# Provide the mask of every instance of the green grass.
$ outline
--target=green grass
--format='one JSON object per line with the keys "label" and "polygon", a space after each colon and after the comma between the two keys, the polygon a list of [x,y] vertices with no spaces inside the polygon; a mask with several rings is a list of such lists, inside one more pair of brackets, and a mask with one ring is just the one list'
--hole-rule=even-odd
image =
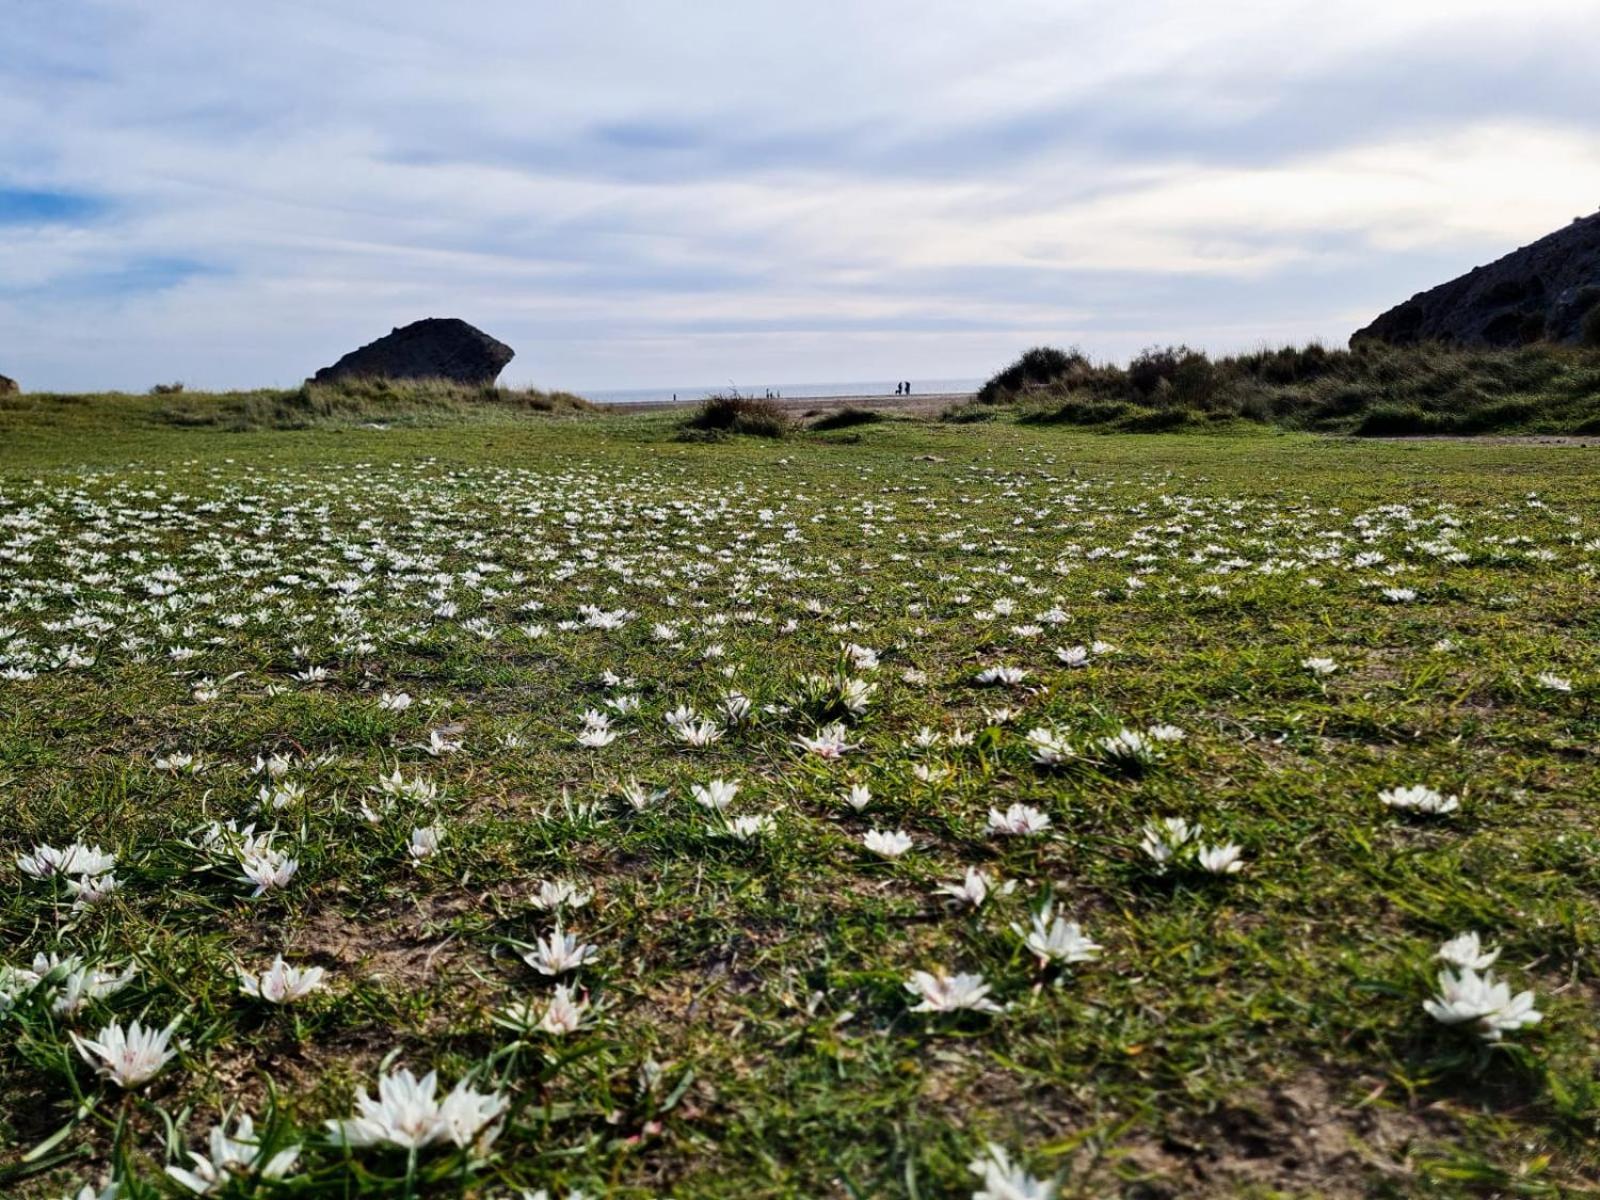
{"label": "green grass", "polygon": [[[0,663],[34,675],[0,683],[0,960],[19,967],[52,950],[135,971],[128,987],[70,1017],[51,1013],[47,983],[0,1020],[0,1194],[52,1198],[115,1170],[126,1198],[179,1194],[165,1175],[226,1111],[249,1112],[301,1158],[275,1189],[235,1180],[230,1194],[554,1196],[966,1197],[978,1183],[966,1166],[991,1139],[1067,1196],[1582,1196],[1600,1170],[1600,836],[1596,832],[1600,620],[1593,605],[1600,491],[1590,452],[1574,447],[1352,442],[1290,435],[1100,437],[1057,424],[877,422],[837,435],[684,443],[677,413],[573,419],[473,401],[414,407],[402,420],[330,411],[300,430],[231,420],[239,400],[181,397],[22,398],[0,412]],[[322,1133],[389,1064],[504,1093],[506,1129],[484,1153],[342,1151]],[[535,905],[539,881],[560,877],[596,893],[564,923],[600,952],[575,978],[602,1015],[569,1037],[509,1031],[503,1009],[553,992],[519,953],[556,923]],[[1544,1016],[1495,1046],[1426,1016],[1440,942],[1469,929],[1501,948],[1496,970]],[[66,1038],[134,1017],[180,1024],[178,1058],[129,1097],[97,1079]],[[288,885],[257,898],[197,845],[209,820],[275,826],[301,865]],[[87,910],[12,866],[17,853],[78,838],[117,853],[121,890]],[[1156,869],[1139,846],[1147,820],[1182,816],[1244,851],[1239,876]],[[1014,931],[1047,898],[1103,948],[1098,960],[1044,972]],[[933,967],[983,973],[1003,1014],[914,1014],[905,979]],[[324,989],[278,1009],[240,996],[235,966],[262,970],[276,953],[328,971]],[[832,762],[794,744],[844,711],[829,698],[840,674],[877,685]],[[664,717],[684,703],[711,717],[730,689],[749,697],[752,713],[700,750],[673,738]],[[689,793],[716,777],[741,781],[729,814],[771,816],[772,831],[748,843],[729,837]],[[1144,769],[1118,767],[1094,739],[1164,722],[1187,734]],[[1461,812],[1435,819],[1397,815],[1377,793],[1415,782],[1461,796]],[[1017,885],[973,912],[934,894],[971,866]],[[305,793],[262,815],[252,763],[278,752]],[[633,695],[609,747],[578,746],[583,712]],[[1018,803],[1050,816],[1044,836],[995,837],[986,815]],[[439,790],[363,817],[394,768]],[[1024,735],[1054,728],[1082,756],[1042,769]],[[892,862],[862,848],[867,830],[905,830],[915,848]],[[418,863],[405,850],[413,827],[439,825],[441,849]],[[619,794],[631,777],[668,794],[638,813]],[[979,686],[974,675],[995,664],[1026,669],[1020,686]],[[198,776],[157,769],[153,760],[182,750],[208,765]],[[1115,647],[1069,668],[1054,650],[1099,641]],[[583,606],[632,614],[616,629],[585,626]],[[421,748],[435,729],[462,746],[436,758]],[[223,418],[171,424],[174,401]],[[874,796],[860,814],[839,798],[855,782]],[[416,703],[386,712],[379,695],[405,691]],[[876,669],[850,659],[848,643],[877,651]],[[93,665],[57,666],[68,645]]]}

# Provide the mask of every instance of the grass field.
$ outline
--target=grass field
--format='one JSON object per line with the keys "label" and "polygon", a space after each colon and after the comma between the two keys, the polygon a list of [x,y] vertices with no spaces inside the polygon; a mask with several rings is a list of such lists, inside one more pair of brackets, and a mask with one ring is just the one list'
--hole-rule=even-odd
{"label": "grass field", "polygon": [[[182,428],[157,398],[23,399],[0,411],[0,1154],[0,1195],[147,1196],[830,1197],[1558,1196],[1592,1194],[1600,1162],[1600,781],[1600,476],[1592,449],[1448,443],[1372,444],[1297,435],[1101,436],[1045,425],[884,422],[774,440],[680,441],[674,414],[626,417],[418,407],[381,430],[328,413],[310,430],[228,432],[191,396]],[[393,1107],[354,1124],[357,1092],[387,1076]],[[171,1039],[105,1062],[132,1020]],[[438,1078],[403,1105],[404,1070]]]}

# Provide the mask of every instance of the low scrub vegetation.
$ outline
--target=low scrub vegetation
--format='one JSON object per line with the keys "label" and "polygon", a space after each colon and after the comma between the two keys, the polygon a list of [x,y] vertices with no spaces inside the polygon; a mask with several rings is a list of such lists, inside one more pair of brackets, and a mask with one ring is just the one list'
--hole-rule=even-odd
{"label": "low scrub vegetation", "polygon": [[709,434],[743,434],[772,438],[783,438],[791,431],[792,423],[787,413],[778,404],[763,398],[747,397],[734,392],[708,396],[685,422],[686,429]]}
{"label": "low scrub vegetation", "polygon": [[835,411],[823,414],[812,422],[811,428],[816,431],[831,431],[878,423],[886,419],[883,414],[873,410],[852,406],[846,406]]}
{"label": "low scrub vegetation", "polygon": [[306,384],[297,389],[201,394],[160,393],[172,400],[158,415],[164,422],[181,426],[222,428],[236,431],[301,429],[351,423],[410,424],[460,416],[475,407],[485,406],[564,414],[599,411],[590,402],[570,393],[468,386],[445,380],[402,381],[373,378],[343,381],[335,384]]}
{"label": "low scrub vegetation", "polygon": [[1380,436],[1506,433],[1600,433],[1600,355],[1590,350],[1538,345],[1514,350],[1467,350],[1436,346],[1396,348],[1371,343],[1344,351],[1311,343],[1216,359],[1183,345],[1147,349],[1126,365],[1096,364],[1078,352],[1045,347],[1030,350],[986,383],[973,404],[980,407],[1013,406],[1027,422],[1067,424],[1135,432],[1211,428],[1249,422],[1303,430]]}

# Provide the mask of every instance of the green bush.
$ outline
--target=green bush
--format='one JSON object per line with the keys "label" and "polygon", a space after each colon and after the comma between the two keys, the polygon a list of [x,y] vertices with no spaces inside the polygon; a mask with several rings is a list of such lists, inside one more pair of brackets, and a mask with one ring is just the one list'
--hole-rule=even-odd
{"label": "green bush", "polygon": [[714,433],[733,433],[772,438],[783,438],[791,431],[792,423],[787,413],[775,403],[769,400],[742,396],[736,392],[707,397],[685,423],[685,427],[696,431]]}
{"label": "green bush", "polygon": [[[991,406],[1016,405],[1022,420],[1083,425],[1120,423],[1120,428],[1175,429],[1191,423],[1213,428],[1237,419],[1313,431],[1380,434],[1505,431],[1570,432],[1600,416],[1600,356],[1591,351],[1543,343],[1507,349],[1460,348],[1429,344],[1400,347],[1366,340],[1350,350],[1312,346],[1269,349],[1214,360],[1201,351],[1181,345],[1146,349],[1125,366],[1088,364],[1079,353],[1036,348],[984,385]],[[1176,414],[1158,419],[1141,416],[1134,409]]]}
{"label": "green bush", "polygon": [[1004,403],[1017,392],[1060,384],[1068,384],[1093,370],[1088,360],[1077,350],[1064,351],[1053,347],[1035,347],[1023,353],[1019,359],[984,384],[976,396],[980,404]]}
{"label": "green bush", "polygon": [[1020,419],[1026,423],[1049,424],[1065,424],[1082,426],[1105,425],[1121,420],[1134,411],[1134,406],[1124,401],[1105,401],[1090,399],[1073,399],[1053,409],[1029,414]]}
{"label": "green bush", "polygon": [[834,430],[881,422],[885,419],[882,413],[849,405],[834,412],[825,414],[816,419],[811,426],[812,430],[823,431]]}
{"label": "green bush", "polygon": [[1600,301],[1597,301],[1585,314],[1580,324],[1580,345],[1586,348],[1595,349],[1600,349]]}
{"label": "green bush", "polygon": [[1413,404],[1384,403],[1373,408],[1366,413],[1355,431],[1358,436],[1406,436],[1439,432],[1439,423],[1435,417]]}

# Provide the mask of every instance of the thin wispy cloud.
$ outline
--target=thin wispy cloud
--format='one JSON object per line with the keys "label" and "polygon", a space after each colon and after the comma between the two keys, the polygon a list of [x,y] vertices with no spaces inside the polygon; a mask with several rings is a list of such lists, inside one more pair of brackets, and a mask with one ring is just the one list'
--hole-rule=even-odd
{"label": "thin wispy cloud", "polygon": [[1035,340],[1074,343],[1107,358],[1170,339],[1221,349],[1317,336],[1335,342],[1388,304],[1600,206],[1600,90],[1587,53],[1600,37],[1600,11],[1590,2],[1277,4],[831,3],[722,6],[385,2],[127,5],[27,2],[8,13],[8,54],[0,59],[0,369],[34,388],[140,387],[174,375],[208,387],[291,383],[396,324],[425,315],[462,315],[519,349],[507,379],[570,387],[984,374]]}

